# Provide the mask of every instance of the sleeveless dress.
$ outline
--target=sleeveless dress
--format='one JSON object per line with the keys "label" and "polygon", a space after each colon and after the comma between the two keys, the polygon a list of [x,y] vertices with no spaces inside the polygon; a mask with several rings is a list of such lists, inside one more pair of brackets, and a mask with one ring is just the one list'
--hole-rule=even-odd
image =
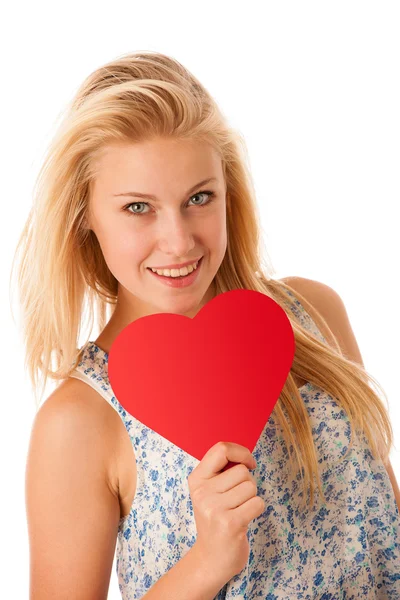
{"label": "sleeveless dress", "polygon": [[[273,411],[252,453],[257,461],[257,468],[253,471],[260,495],[266,503],[265,511],[250,523],[247,534],[250,547],[249,559],[244,569],[221,588],[214,600],[229,600],[233,598],[276,600],[400,599],[400,516],[389,477],[382,461],[373,458],[366,439],[354,440],[354,447],[343,462],[336,464],[350,443],[350,427],[346,414],[331,396],[309,382],[299,390],[309,415],[322,476],[323,489],[328,502],[305,510],[298,510],[303,490],[301,480],[288,481],[286,470],[288,454]],[[116,552],[116,568],[120,592],[123,600],[141,599],[156,582],[186,554],[194,543],[197,535],[187,477],[200,461],[190,455],[139,421],[125,410],[114,395],[109,382],[107,368],[108,354],[90,341],[81,348],[81,361],[71,375],[88,383],[117,411],[128,433],[135,453],[137,468],[137,488],[129,514],[119,521]],[[287,290],[292,299],[291,310],[300,323],[322,341],[326,341],[311,318],[297,299]],[[321,496],[316,488],[317,500]]]}

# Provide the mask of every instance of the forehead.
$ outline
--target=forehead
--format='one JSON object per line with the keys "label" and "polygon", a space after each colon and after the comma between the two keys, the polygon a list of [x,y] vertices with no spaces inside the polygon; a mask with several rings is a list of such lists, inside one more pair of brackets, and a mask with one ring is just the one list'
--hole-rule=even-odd
{"label": "forehead", "polygon": [[117,143],[105,146],[101,151],[96,161],[96,179],[128,177],[146,181],[150,178],[165,176],[168,180],[168,174],[174,180],[178,177],[184,183],[200,175],[200,179],[213,176],[218,177],[222,175],[222,166],[221,159],[213,147],[207,143],[193,140],[158,139],[137,143]]}

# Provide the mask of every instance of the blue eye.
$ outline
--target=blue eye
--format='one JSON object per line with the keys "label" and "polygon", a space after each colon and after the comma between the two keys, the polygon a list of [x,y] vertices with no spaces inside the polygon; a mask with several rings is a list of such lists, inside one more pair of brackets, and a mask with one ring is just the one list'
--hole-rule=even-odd
{"label": "blue eye", "polygon": [[[210,204],[215,197],[215,193],[211,191],[200,191],[191,197],[191,199],[202,194],[208,196],[208,201],[203,204],[194,204],[200,208],[204,207]],[[129,210],[131,206],[144,205],[148,206],[150,204],[146,202],[136,202],[126,205],[123,209],[123,211],[128,213],[129,216],[141,216],[149,213],[143,213],[133,212]]]}

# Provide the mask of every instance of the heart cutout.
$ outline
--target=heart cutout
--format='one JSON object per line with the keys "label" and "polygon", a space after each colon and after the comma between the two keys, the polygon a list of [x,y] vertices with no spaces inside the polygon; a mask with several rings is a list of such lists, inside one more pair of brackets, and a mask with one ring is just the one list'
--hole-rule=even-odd
{"label": "heart cutout", "polygon": [[[159,313],[139,318],[124,328],[114,341],[109,352],[108,373],[113,392],[125,410],[145,425],[200,461],[206,452],[219,441],[235,442],[253,450],[281,393],[294,359],[295,345],[294,333],[289,318],[279,304],[265,294],[245,289],[237,289],[217,295],[192,318],[170,313]],[[228,462],[224,470],[237,463]]]}

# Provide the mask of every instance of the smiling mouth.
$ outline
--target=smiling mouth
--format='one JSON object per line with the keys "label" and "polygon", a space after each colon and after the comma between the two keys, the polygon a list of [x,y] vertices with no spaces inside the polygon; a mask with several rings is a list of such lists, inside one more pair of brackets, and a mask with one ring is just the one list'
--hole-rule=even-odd
{"label": "smiling mouth", "polygon": [[[189,272],[185,275],[181,275],[175,276],[159,274],[158,273],[153,271],[151,267],[147,267],[147,269],[151,271],[152,273],[161,277],[163,277],[173,279],[183,279],[187,277],[197,270],[202,262],[203,256],[197,261],[197,265],[195,270],[194,268],[191,272]],[[170,271],[173,269],[169,269]]]}

